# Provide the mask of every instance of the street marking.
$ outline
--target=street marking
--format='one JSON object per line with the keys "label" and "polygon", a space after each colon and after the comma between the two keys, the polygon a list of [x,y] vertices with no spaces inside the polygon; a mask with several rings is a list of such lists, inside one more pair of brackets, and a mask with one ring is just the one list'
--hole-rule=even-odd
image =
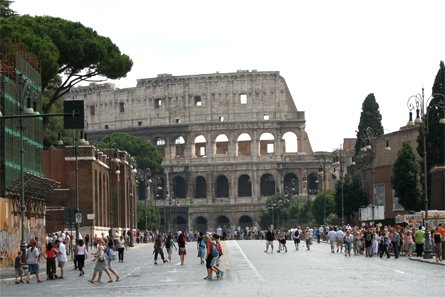
{"label": "street marking", "polygon": [[[241,248],[238,244],[237,241],[231,241],[237,248],[239,252],[240,252],[244,259],[247,263],[251,270],[253,271],[257,278],[258,279],[262,282],[266,281],[264,279],[253,264],[252,263],[247,257]],[[242,264],[243,263],[240,263],[241,265],[238,266],[242,266]]]}
{"label": "street marking", "polygon": [[393,270],[396,272],[401,273],[399,274],[404,274],[405,272],[397,270]]}

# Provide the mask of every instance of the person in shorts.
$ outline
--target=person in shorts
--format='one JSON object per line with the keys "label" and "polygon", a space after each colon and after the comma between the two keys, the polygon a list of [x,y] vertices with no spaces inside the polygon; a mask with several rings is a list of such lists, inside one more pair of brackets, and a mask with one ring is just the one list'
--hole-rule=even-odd
{"label": "person in shorts", "polygon": [[271,252],[273,252],[273,241],[275,238],[275,236],[273,232],[269,226],[268,230],[265,235],[266,239],[266,250],[264,252],[268,253],[269,245],[271,248]]}
{"label": "person in shorts", "polygon": [[[22,265],[23,265],[22,260],[22,251],[18,251],[18,253],[15,259],[14,265],[15,271],[15,284],[24,283],[23,279],[24,273]],[[18,279],[20,276],[20,282]]]}
{"label": "person in shorts", "polygon": [[178,252],[180,259],[180,265],[184,265],[184,260],[186,253],[185,243],[186,245],[186,239],[184,235],[181,231],[178,232],[180,232],[177,240],[178,246]]}
{"label": "person in shorts", "polygon": [[65,264],[67,260],[67,254],[66,247],[64,243],[58,239],[55,241],[58,252],[58,257],[57,255],[58,261],[58,266],[60,269],[60,279],[64,279],[64,270]]}

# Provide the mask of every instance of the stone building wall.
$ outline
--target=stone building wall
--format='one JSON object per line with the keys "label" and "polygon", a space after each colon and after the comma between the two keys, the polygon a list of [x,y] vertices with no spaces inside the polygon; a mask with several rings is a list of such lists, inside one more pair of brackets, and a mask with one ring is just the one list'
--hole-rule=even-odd
{"label": "stone building wall", "polygon": [[[168,194],[155,203],[160,210],[165,230],[186,221],[186,229],[196,229],[197,221],[206,221],[208,230],[212,230],[221,222],[230,221],[227,225],[233,228],[247,225],[256,226],[264,210],[267,197],[276,192],[285,192],[289,187],[289,181],[295,181],[298,195],[307,197],[309,192],[315,195],[318,191],[318,169],[323,158],[331,160],[331,156],[326,157],[327,153],[314,154],[306,131],[304,112],[298,111],[284,79],[278,72],[239,71],[234,73],[221,73],[183,76],[159,75],[155,78],[139,79],[135,88],[116,89],[110,84],[76,87],[64,100],[85,100],[85,112],[89,141],[93,142],[113,132],[125,132],[145,138],[158,147],[163,156],[165,172],[163,177]],[[249,195],[239,195],[240,181],[244,179],[243,188],[251,186]],[[197,198],[202,191],[206,192],[204,198]],[[329,174],[327,184],[332,185]],[[178,184],[183,185],[183,189],[178,190]]]}

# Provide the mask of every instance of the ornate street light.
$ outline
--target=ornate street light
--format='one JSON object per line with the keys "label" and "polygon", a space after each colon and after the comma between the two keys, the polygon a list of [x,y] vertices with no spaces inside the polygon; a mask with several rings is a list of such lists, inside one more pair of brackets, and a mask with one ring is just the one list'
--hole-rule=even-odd
{"label": "ornate street light", "polygon": [[[431,243],[429,242],[428,217],[429,200],[428,195],[428,174],[427,153],[427,149],[428,125],[429,114],[436,112],[440,115],[440,111],[442,111],[442,117],[439,121],[440,124],[445,124],[445,95],[438,93],[433,94],[425,100],[424,94],[424,90],[422,87],[422,94],[417,94],[410,97],[407,102],[407,106],[409,110],[409,120],[408,125],[412,126],[416,124],[421,126],[421,130],[423,135],[423,162],[424,184],[425,222],[426,237],[425,246],[425,253],[424,257],[427,258],[431,257]],[[412,120],[412,111],[416,108],[416,118],[414,122]],[[441,98],[443,99],[432,101],[432,99],[436,99]],[[422,120],[423,117],[425,121]]]}

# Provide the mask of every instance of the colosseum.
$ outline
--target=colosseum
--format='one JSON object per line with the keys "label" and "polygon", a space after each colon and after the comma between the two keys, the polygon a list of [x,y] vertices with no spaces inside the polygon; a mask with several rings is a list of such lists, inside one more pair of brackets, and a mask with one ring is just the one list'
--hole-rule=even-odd
{"label": "colosseum", "polygon": [[[261,216],[267,211],[266,204],[268,198],[276,193],[291,193],[292,199],[307,199],[316,194],[323,187],[319,172],[320,163],[327,159],[326,153],[314,153],[305,129],[305,113],[297,109],[285,80],[278,71],[250,71],[240,70],[233,73],[223,73],[177,76],[162,74],[154,78],[137,79],[137,87],[118,89],[112,84],[95,84],[74,88],[64,100],[85,100],[85,117],[90,142],[114,132],[124,132],[147,139],[158,148],[163,157],[164,175],[158,179],[158,184],[148,197],[161,212],[161,230],[214,230],[218,225],[232,228],[257,227]],[[325,188],[330,188],[332,181],[328,178]]]}

